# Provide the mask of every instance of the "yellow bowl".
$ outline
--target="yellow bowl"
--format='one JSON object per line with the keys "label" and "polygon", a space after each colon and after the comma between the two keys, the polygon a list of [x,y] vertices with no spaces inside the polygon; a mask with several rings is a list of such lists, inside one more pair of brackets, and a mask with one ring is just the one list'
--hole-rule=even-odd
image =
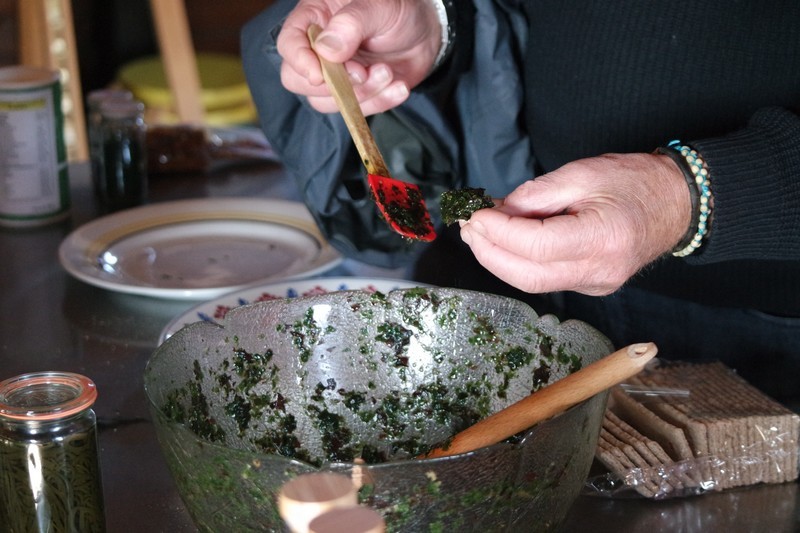
{"label": "yellow bowl", "polygon": [[[217,110],[238,110],[231,114],[240,122],[245,115],[249,120],[251,113],[243,113],[241,109],[253,109],[252,100],[239,57],[225,54],[199,53],[197,57],[201,86],[201,101],[207,113]],[[118,72],[118,80],[148,107],[166,110],[174,109],[174,100],[167,81],[162,60],[159,56],[141,58],[125,65]]]}
{"label": "yellow bowl", "polygon": [[[205,115],[204,124],[209,126],[222,127],[230,126],[247,125],[255,123],[258,117],[255,105],[250,102],[234,107],[206,110]],[[147,106],[145,110],[145,119],[148,124],[153,124],[170,125],[179,124],[181,120],[174,109],[154,106]]]}

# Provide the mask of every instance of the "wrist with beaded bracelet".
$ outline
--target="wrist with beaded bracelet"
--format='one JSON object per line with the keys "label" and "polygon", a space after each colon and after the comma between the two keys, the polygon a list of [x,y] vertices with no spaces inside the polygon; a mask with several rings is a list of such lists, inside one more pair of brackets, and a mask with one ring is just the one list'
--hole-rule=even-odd
{"label": "wrist with beaded bracelet", "polygon": [[677,163],[683,174],[689,188],[692,205],[692,222],[685,236],[672,252],[675,257],[684,257],[693,253],[702,245],[703,241],[709,235],[712,209],[712,196],[708,169],[705,162],[695,150],[674,139],[665,147],[658,148],[657,152],[668,156]]}

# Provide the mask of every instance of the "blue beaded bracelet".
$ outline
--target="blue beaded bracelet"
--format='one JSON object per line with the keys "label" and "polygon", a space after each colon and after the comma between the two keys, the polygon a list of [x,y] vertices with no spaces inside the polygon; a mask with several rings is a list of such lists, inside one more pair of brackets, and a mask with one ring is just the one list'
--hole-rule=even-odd
{"label": "blue beaded bracelet", "polygon": [[[712,196],[708,170],[704,161],[694,149],[682,144],[677,139],[668,143],[667,149],[682,156],[676,160],[687,177],[693,178],[693,185],[696,189],[690,189],[692,199],[693,221],[688,234],[671,254],[677,257],[685,257],[696,251],[702,245],[703,239],[710,233],[710,219],[712,211]],[[659,150],[660,153],[666,153],[672,155],[665,150]]]}

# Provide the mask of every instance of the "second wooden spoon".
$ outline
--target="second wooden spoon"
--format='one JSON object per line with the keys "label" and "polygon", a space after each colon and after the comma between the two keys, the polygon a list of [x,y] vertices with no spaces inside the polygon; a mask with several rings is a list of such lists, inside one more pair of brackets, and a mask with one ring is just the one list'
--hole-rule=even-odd
{"label": "second wooden spoon", "polygon": [[531,427],[537,423],[556,415],[602,391],[620,383],[638,373],[657,354],[657,347],[653,342],[629,345],[533,393],[529,396],[482,420],[456,435],[447,445],[429,452],[424,458],[443,457],[471,451],[499,442]]}

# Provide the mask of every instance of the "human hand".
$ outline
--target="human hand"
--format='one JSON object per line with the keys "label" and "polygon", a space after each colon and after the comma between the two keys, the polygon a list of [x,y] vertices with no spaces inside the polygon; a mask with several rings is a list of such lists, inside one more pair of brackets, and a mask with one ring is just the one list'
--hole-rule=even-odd
{"label": "human hand", "polygon": [[400,104],[408,98],[410,89],[420,83],[430,72],[441,43],[441,27],[431,0],[354,0],[347,2],[332,0],[301,0],[286,19],[277,40],[277,50],[282,57],[281,82],[287,90],[307,97],[310,105],[319,111],[328,113],[337,111],[337,106],[324,82],[318,60],[308,41],[307,30],[312,23],[324,28],[318,37],[316,49],[321,56],[332,62],[344,63],[354,85],[354,90],[365,115],[383,112]]}
{"label": "human hand", "polygon": [[499,203],[498,207],[476,211],[467,222],[462,223],[461,237],[469,246],[479,262],[502,280],[524,291],[538,293],[568,290],[596,296],[611,294],[643,267],[675,247],[687,231],[692,217],[689,190],[680,169],[668,156],[651,154],[610,154],[573,162],[520,186]]}

